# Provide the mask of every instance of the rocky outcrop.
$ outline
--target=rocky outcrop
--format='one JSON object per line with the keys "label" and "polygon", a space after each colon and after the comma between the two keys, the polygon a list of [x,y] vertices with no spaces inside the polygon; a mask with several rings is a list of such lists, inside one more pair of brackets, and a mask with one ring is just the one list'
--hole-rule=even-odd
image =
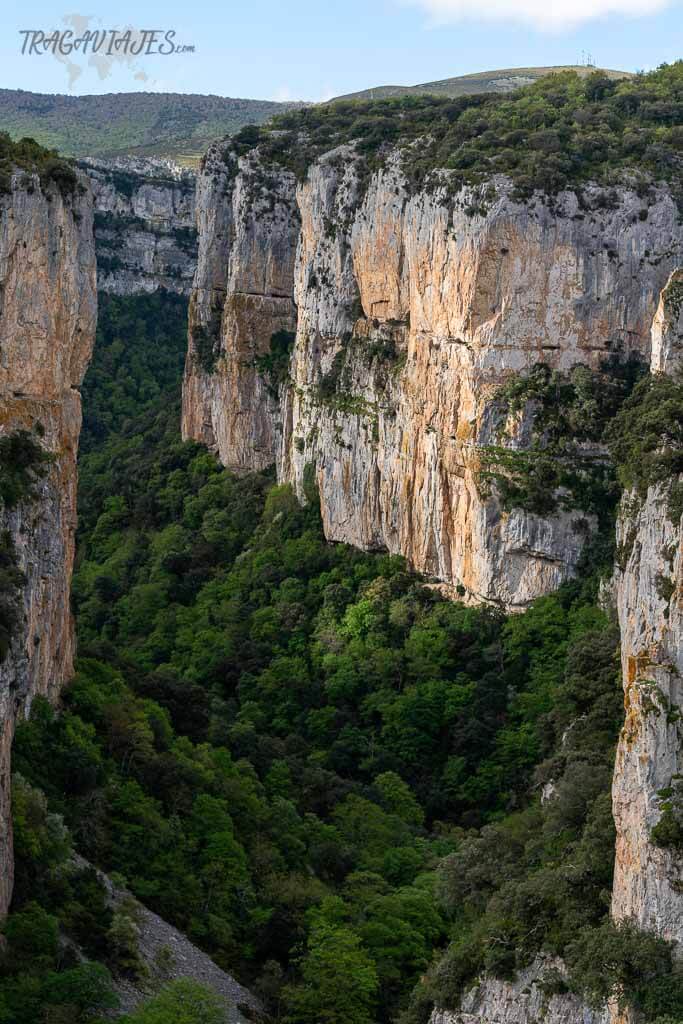
{"label": "rocky outcrop", "polygon": [[72,670],[73,632],[69,601],[76,521],[76,458],[81,419],[79,388],[91,354],[96,320],[96,294],[92,199],[83,178],[73,195],[63,197],[54,186],[42,188],[37,177],[14,176],[12,194],[0,196],[0,437],[26,430],[53,456],[46,473],[37,483],[35,496],[0,511],[0,531],[8,531],[23,580],[18,601],[18,622],[9,651],[0,666],[0,916],[6,912],[12,889],[12,847],[9,786],[11,745],[16,717],[26,711],[36,693],[53,699]]}
{"label": "rocky outcrop", "polygon": [[293,292],[295,263],[299,231],[296,201],[296,182],[293,174],[263,170],[256,160],[242,159],[240,173],[219,147],[209,151],[197,188],[197,223],[199,239],[197,272],[189,310],[190,349],[184,384],[182,434],[217,448],[224,463],[236,470],[262,469],[274,463],[279,425],[278,383],[257,370],[257,360],[269,356],[272,336],[278,332],[295,332],[298,321]]}
{"label": "rocky outcrop", "polygon": [[[113,985],[120,1002],[119,1013],[130,1014],[152,997],[155,992],[170,982],[182,979],[189,979],[208,988],[217,996],[224,1008],[226,1024],[244,1024],[248,1021],[265,1019],[263,1008],[251,993],[215,964],[208,955],[194,945],[177,929],[145,907],[137,904],[138,954],[147,971],[143,985],[137,985],[129,979],[119,976]],[[126,894],[117,889],[114,893],[114,904]]]}
{"label": "rocky outcrop", "polygon": [[168,160],[149,158],[120,157],[109,160],[91,160],[80,163],[91,182],[95,205],[95,232],[98,268],[98,287],[105,292],[121,295],[155,291],[160,288],[189,296],[197,260],[197,235],[195,225],[195,173]]}
{"label": "rocky outcrop", "polygon": [[[575,573],[590,523],[580,509],[542,517],[523,511],[506,512],[482,483],[482,467],[498,440],[497,388],[507,379],[541,361],[563,371],[580,362],[595,368],[609,355],[650,357],[650,330],[661,292],[677,264],[682,232],[671,196],[660,190],[647,201],[625,188],[608,196],[596,188],[546,201],[514,202],[509,185],[501,179],[485,190],[449,191],[447,175],[435,187],[411,192],[395,158],[367,179],[352,148],[342,147],[317,159],[300,185],[289,171],[261,164],[257,154],[239,158],[222,144],[209,151],[198,184],[199,261],[190,310],[190,340],[184,385],[183,434],[216,447],[223,463],[238,470],[258,469],[275,461],[279,479],[292,482],[302,497],[307,479],[317,482],[326,534],[330,539],[404,555],[412,566],[471,599],[519,609]],[[524,417],[510,426],[509,447],[524,448],[530,425]],[[272,343],[295,332],[290,355]]]}
{"label": "rocky outcrop", "polygon": [[549,968],[562,970],[560,962],[545,962],[538,957],[530,967],[520,972],[513,983],[491,978],[483,981],[464,995],[458,1011],[435,1010],[430,1019],[430,1024],[528,1024],[541,1021],[545,1024],[605,1024],[608,1018],[606,1011],[594,1011],[581,1002],[579,998],[571,994],[549,993],[543,984],[543,972]]}

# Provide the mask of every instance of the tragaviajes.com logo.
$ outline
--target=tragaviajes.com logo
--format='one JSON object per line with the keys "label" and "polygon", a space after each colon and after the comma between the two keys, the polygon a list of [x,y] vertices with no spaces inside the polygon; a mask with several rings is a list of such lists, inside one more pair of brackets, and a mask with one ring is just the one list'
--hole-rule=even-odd
{"label": "tragaviajes.com logo", "polygon": [[174,29],[153,28],[137,29],[130,26],[119,28],[93,27],[93,17],[84,15],[73,14],[62,17],[62,23],[69,27],[46,30],[29,28],[20,30],[22,55],[36,57],[50,56],[64,65],[71,88],[88,67],[94,69],[101,80],[109,77],[117,64],[127,67],[137,81],[150,82],[150,77],[139,62],[146,57],[167,56],[195,53],[195,46],[178,40]]}

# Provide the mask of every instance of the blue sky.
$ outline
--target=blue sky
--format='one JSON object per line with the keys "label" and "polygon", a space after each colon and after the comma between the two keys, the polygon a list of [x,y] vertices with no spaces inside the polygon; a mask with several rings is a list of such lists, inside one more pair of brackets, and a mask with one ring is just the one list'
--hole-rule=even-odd
{"label": "blue sky", "polygon": [[[28,1],[0,13],[0,87],[72,93],[148,90],[192,92],[259,98],[316,100],[382,83],[409,84],[499,67],[575,63],[588,50],[599,65],[630,70],[647,69],[683,56],[683,0],[390,0],[247,0],[241,3],[225,0],[221,4],[182,0],[123,0],[116,5],[89,0],[70,6]],[[177,42],[195,45],[195,53],[140,57],[132,68],[119,63],[103,76],[79,56],[70,91],[67,67],[50,55],[21,55],[21,29],[50,30],[69,27],[62,19],[75,14],[91,17],[90,28],[174,29]]]}

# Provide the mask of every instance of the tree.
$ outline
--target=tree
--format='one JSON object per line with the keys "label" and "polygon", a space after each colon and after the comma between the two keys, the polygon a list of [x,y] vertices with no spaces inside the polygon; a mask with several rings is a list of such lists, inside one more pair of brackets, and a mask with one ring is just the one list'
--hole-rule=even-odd
{"label": "tree", "polygon": [[373,962],[361,945],[360,939],[349,927],[320,920],[313,927],[309,936],[307,953],[301,964],[302,983],[285,989],[285,1000],[288,1007],[287,1020],[293,1024],[368,1024],[372,1021],[378,988],[377,974]]}
{"label": "tree", "polygon": [[382,805],[389,813],[394,814],[410,826],[418,828],[424,824],[424,813],[408,784],[403,781],[395,772],[386,772],[375,777],[374,784],[380,795],[380,801]]}
{"label": "tree", "polygon": [[215,994],[205,987],[189,979],[180,979],[171,983],[156,996],[133,1013],[121,1019],[119,1024],[225,1024],[227,1017],[226,1009]]}

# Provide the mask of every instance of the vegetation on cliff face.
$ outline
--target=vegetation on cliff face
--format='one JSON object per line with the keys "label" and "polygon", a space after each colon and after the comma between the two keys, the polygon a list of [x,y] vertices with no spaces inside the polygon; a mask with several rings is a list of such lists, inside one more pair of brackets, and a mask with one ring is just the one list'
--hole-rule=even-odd
{"label": "vegetation on cliff face", "polygon": [[450,100],[425,95],[364,102],[341,101],[280,115],[260,128],[249,127],[232,139],[239,154],[258,146],[263,156],[304,176],[313,159],[343,143],[354,142],[371,170],[381,165],[390,146],[400,146],[405,173],[414,186],[423,185],[437,169],[451,170],[450,187],[486,182],[495,174],[509,175],[520,197],[528,197],[537,189],[550,194],[593,180],[609,186],[629,177],[646,194],[649,179],[667,181],[678,194],[681,183],[683,131],[683,61],[625,80],[613,80],[597,71],[585,78],[570,72],[549,76],[511,95],[472,95]]}
{"label": "vegetation on cliff face", "polygon": [[12,640],[20,620],[19,600],[20,588],[25,578],[19,567],[15,548],[11,534],[6,529],[0,533],[0,663],[5,659],[9,651]]}
{"label": "vegetation on cliff face", "polygon": [[11,191],[11,179],[13,171],[17,169],[22,170],[29,174],[37,173],[43,186],[55,185],[64,197],[74,194],[78,185],[77,175],[71,163],[59,156],[56,150],[45,149],[31,138],[23,138],[14,142],[6,131],[0,131],[0,196]]}
{"label": "vegetation on cliff face", "polygon": [[255,358],[254,367],[266,379],[268,391],[274,399],[279,396],[279,386],[288,380],[290,359],[296,333],[284,330],[280,330],[272,334],[268,352]]}
{"label": "vegetation on cliff face", "polygon": [[[552,514],[560,508],[579,510],[596,516],[603,531],[611,530],[620,489],[614,464],[606,447],[606,431],[615,432],[611,424],[646,368],[635,360],[621,362],[613,359],[605,362],[598,372],[578,363],[570,372],[553,371],[545,364],[536,364],[528,374],[514,376],[498,392],[501,444],[481,448],[482,483],[493,482],[505,510],[520,508],[542,515]],[[505,428],[514,424],[518,416],[530,417],[532,437],[524,439],[523,449],[505,445]]]}
{"label": "vegetation on cliff face", "polygon": [[663,374],[649,375],[640,382],[610,426],[607,435],[607,440],[618,469],[620,483],[625,490],[634,491],[640,498],[644,498],[649,487],[658,485],[668,493],[668,513],[673,522],[678,522],[683,512],[683,374],[672,376]]}
{"label": "vegetation on cliff face", "polygon": [[39,439],[44,429],[41,424],[36,424],[34,437],[33,433],[24,429],[0,437],[0,509],[13,509],[19,502],[35,498],[37,481],[43,476],[52,457],[48,451],[40,444]]}

